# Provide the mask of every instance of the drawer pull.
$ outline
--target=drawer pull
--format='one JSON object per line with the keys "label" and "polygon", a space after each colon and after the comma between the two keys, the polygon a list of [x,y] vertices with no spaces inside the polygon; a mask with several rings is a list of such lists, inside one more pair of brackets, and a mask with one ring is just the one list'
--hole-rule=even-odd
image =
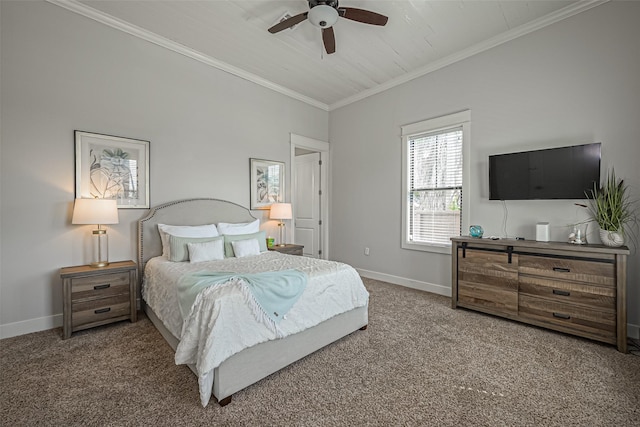
{"label": "drawer pull", "polygon": [[94,286],[94,290],[100,290],[109,288],[112,285],[108,284],[104,284],[102,285],[98,285]]}
{"label": "drawer pull", "polygon": [[570,273],[570,269],[568,268],[559,267],[555,267],[554,266],[553,271],[558,272]]}
{"label": "drawer pull", "polygon": [[[107,308],[98,309],[93,312],[96,314],[100,314],[109,312],[111,309],[111,307],[107,307]],[[554,314],[555,316],[555,313]]]}
{"label": "drawer pull", "polygon": [[554,295],[566,296],[570,296],[570,292],[566,291],[565,291],[554,289],[553,292]]}
{"label": "drawer pull", "polygon": [[553,315],[554,317],[567,320],[570,319],[570,316],[566,314],[558,313],[554,312]]}

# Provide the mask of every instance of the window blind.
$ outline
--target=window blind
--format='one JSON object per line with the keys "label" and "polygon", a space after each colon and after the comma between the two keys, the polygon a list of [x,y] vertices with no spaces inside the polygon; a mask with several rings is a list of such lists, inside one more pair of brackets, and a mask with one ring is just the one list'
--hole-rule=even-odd
{"label": "window blind", "polygon": [[461,235],[462,180],[463,172],[462,155],[463,135],[462,126],[439,131],[414,135],[408,138],[408,169],[409,176],[408,197],[409,215],[408,240],[415,243],[446,244],[450,243],[450,237]]}

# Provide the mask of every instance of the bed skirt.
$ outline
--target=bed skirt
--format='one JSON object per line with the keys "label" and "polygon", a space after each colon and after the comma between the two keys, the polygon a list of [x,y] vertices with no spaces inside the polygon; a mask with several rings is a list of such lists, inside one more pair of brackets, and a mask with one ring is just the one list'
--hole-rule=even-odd
{"label": "bed skirt", "polygon": [[[284,338],[265,342],[246,349],[230,357],[214,370],[214,381],[212,394],[219,402],[230,397],[235,393],[300,359],[353,332],[368,325],[368,306],[362,306],[333,317],[313,327]],[[150,320],[175,352],[179,341],[163,324],[149,306],[143,304],[144,310]],[[195,366],[189,365],[190,369],[196,374]]]}

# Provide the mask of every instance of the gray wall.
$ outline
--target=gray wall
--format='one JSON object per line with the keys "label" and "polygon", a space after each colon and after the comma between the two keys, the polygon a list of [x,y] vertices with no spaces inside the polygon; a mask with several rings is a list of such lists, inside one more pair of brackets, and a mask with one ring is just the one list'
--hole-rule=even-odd
{"label": "gray wall", "polygon": [[[289,132],[322,140],[328,139],[328,113],[47,3],[1,1],[1,229],[0,336],[7,336],[61,325],[62,294],[59,267],[86,263],[83,246],[92,226],[72,226],[70,221],[74,197],[74,129],[141,139],[150,141],[151,204],[155,205],[179,198],[198,197],[216,197],[249,206],[249,157],[290,162]],[[120,209],[120,224],[109,227],[111,260],[136,259],[136,222],[145,211]]]}
{"label": "gray wall", "polygon": [[[406,124],[466,109],[471,109],[471,147],[469,191],[463,196],[465,209],[470,209],[470,222],[483,225],[486,235],[502,235],[503,203],[488,200],[488,154],[598,142],[602,142],[603,168],[611,167],[632,186],[633,196],[640,197],[640,25],[640,2],[615,2],[608,3],[410,82],[330,113],[330,138],[332,149],[332,202],[330,244],[332,257],[351,264],[369,274],[377,274],[396,282],[418,287],[448,289],[451,281],[449,256],[401,249],[401,151],[400,126]],[[569,230],[566,225],[586,217],[584,209],[575,206],[573,201],[506,201],[508,212],[508,235],[535,239],[535,222],[550,221],[552,240],[565,241]],[[628,281],[628,318],[632,334],[637,336],[640,318],[640,255],[637,251],[629,258]],[[364,247],[370,247],[370,256],[364,256]],[[591,234],[591,242],[599,242],[599,238]]]}

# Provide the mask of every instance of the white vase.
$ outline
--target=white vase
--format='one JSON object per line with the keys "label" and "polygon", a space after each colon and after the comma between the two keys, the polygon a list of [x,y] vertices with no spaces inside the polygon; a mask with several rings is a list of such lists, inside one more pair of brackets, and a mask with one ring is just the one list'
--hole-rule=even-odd
{"label": "white vase", "polygon": [[614,247],[619,247],[624,245],[624,237],[623,233],[619,231],[617,232],[600,229],[599,232],[602,243],[607,246]]}

